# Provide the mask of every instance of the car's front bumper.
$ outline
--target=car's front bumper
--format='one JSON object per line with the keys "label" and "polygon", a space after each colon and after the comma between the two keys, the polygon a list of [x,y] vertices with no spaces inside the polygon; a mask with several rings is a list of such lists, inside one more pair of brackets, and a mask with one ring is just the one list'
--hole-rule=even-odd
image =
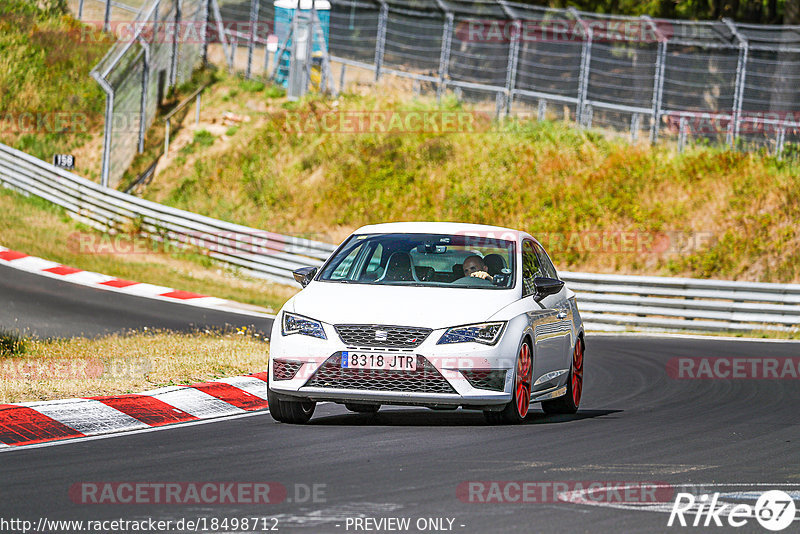
{"label": "car's front bumper", "polygon": [[[332,369],[338,365],[340,352],[355,350],[343,343],[332,326],[324,324],[327,340],[296,334],[283,337],[279,329],[273,332],[270,368],[270,389],[282,399],[308,399],[316,401],[351,402],[382,404],[415,405],[448,408],[458,406],[479,409],[500,409],[511,400],[518,341],[517,336],[504,334],[496,345],[490,346],[474,343],[436,344],[445,330],[434,330],[419,346],[412,349],[394,349],[375,347],[357,351],[390,354],[414,355],[418,360],[418,366],[424,364],[439,381],[443,380],[448,385],[435,392],[421,391],[402,391],[397,389],[407,389],[407,383],[400,384],[401,388],[384,385],[372,389],[360,383],[357,388],[338,386],[335,380],[322,381],[315,377],[323,366]],[[501,384],[502,390],[492,390],[474,386],[463,373],[476,370],[505,371]],[[276,379],[274,361],[293,362],[299,367],[291,379]]]}

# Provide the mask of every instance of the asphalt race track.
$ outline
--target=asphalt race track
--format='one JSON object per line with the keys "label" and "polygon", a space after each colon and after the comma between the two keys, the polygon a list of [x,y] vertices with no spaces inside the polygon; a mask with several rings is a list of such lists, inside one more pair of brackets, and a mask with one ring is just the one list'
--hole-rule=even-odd
{"label": "asphalt race track", "polygon": [[[386,529],[353,530],[352,518],[411,517],[411,532],[437,530],[415,528],[419,518],[452,518],[452,531],[467,533],[524,532],[607,532],[732,531],[731,527],[667,528],[668,513],[562,502],[469,503],[459,499],[458,488],[467,481],[634,481],[706,487],[711,491],[765,489],[755,484],[773,484],[787,491],[800,485],[800,380],[675,380],[665,369],[673,357],[717,356],[759,358],[798,356],[800,344],[694,339],[588,336],[584,398],[577,416],[546,416],[537,409],[522,426],[487,426],[478,412],[436,412],[425,409],[383,408],[377,416],[351,414],[337,404],[320,405],[309,426],[278,425],[267,414],[138,434],[1,453],[0,517],[64,519],[156,519],[258,517],[276,518],[281,532],[390,532]],[[276,504],[77,504],[67,495],[71,486],[84,482],[204,482],[278,482],[287,488],[289,501]],[[316,503],[302,499],[313,484],[322,484]],[[736,532],[766,532],[754,519]],[[797,523],[784,532],[798,532]]]}
{"label": "asphalt race track", "polygon": [[273,320],[151,299],[88,287],[39,275],[0,265],[0,329],[19,332],[40,337],[52,337],[93,336],[145,328],[159,328],[185,332],[211,327],[222,329],[230,327],[254,326],[257,332],[269,335]]}

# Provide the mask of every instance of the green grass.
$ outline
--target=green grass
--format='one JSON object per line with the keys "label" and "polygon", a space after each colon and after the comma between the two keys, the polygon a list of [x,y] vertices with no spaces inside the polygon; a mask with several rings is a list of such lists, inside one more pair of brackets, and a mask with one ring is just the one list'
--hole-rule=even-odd
{"label": "green grass", "polygon": [[[0,244],[8,248],[78,268],[110,275],[124,279],[155,284],[259,306],[275,311],[300,288],[292,288],[240,275],[221,266],[206,256],[195,252],[164,248],[157,244],[124,236],[114,237],[99,233],[74,221],[62,209],[36,197],[26,197],[0,186]],[[14,344],[0,336],[0,351],[8,350]],[[135,231],[135,225],[129,229]]]}
{"label": "green grass", "polygon": [[[25,0],[3,0],[0,4],[0,120],[5,123],[0,134],[0,141],[49,161],[54,153],[68,152],[88,142],[102,127],[105,96],[98,84],[89,76],[89,71],[101,58],[112,42],[111,38],[93,28],[83,25],[68,15],[63,1],[54,0],[38,3]],[[57,124],[51,120],[47,125],[40,123],[29,126],[15,118],[26,111],[50,118],[55,112],[70,119]]]}
{"label": "green grass", "polygon": [[[327,113],[375,111],[470,112],[470,108],[446,98],[440,107],[433,101],[386,94],[344,95],[332,102],[312,96],[289,104],[265,89],[268,111],[238,133],[229,149],[200,153],[189,163],[164,169],[147,196],[192,211],[271,231],[332,235],[336,241],[360,225],[397,220],[436,220],[494,224],[524,229],[543,240],[560,269],[721,278],[800,283],[800,167],[799,162],[705,146],[690,147],[680,155],[672,145],[634,145],[601,131],[579,129],[561,122],[512,120],[492,125],[484,116],[477,117],[475,133],[344,133],[319,126]],[[638,245],[596,246],[584,237],[596,234],[619,240],[624,234],[636,237]],[[226,79],[219,85],[220,98],[209,95],[209,102],[229,99],[240,83]],[[298,115],[305,120],[306,132],[297,132]]]}

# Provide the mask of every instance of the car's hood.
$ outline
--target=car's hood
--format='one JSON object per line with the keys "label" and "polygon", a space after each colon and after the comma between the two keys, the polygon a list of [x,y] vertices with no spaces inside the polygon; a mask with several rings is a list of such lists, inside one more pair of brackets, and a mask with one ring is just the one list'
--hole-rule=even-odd
{"label": "car's hood", "polygon": [[298,294],[287,305],[288,310],[331,324],[380,324],[427,327],[433,329],[484,321],[514,300],[515,290],[417,287],[411,286],[387,286],[323,282],[315,281]]}

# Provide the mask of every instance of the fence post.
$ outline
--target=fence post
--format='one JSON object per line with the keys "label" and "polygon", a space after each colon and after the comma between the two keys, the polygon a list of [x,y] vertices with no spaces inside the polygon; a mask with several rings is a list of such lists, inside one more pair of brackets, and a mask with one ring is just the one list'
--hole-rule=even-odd
{"label": "fence post", "polygon": [[151,58],[150,54],[151,52],[149,43],[140,34],[139,40],[144,49],[144,64],[142,76],[142,92],[140,104],[140,121],[138,137],[138,152],[141,154],[144,150],[144,141],[146,129],[147,103],[147,95],[149,83],[150,68]]}
{"label": "fence post", "polygon": [[83,9],[84,5],[84,0],[80,0],[79,2],[78,13],[78,20],[82,20]]}
{"label": "fence post", "polygon": [[438,82],[436,98],[438,102],[446,89],[446,79],[448,75],[452,36],[452,32],[454,19],[454,14],[446,11],[441,42],[441,48],[438,75],[439,82]]}
{"label": "fence post", "polygon": [[576,120],[579,125],[583,125],[584,118],[583,117],[586,98],[588,90],[588,78],[590,70],[593,33],[591,29],[580,16],[578,12],[574,7],[570,7],[569,11],[577,21],[581,24],[585,38],[581,52],[581,62],[580,69],[576,111]]}
{"label": "fence post", "polygon": [[631,143],[634,144],[638,141],[638,135],[640,127],[641,115],[638,113],[634,113],[631,118]]}
{"label": "fence post", "polygon": [[249,79],[251,76],[251,67],[253,58],[255,42],[256,27],[258,19],[260,4],[260,0],[251,0],[250,19],[250,33],[248,45],[248,59],[245,77]]}
{"label": "fence post", "polygon": [[93,70],[91,73],[92,76],[106,93],[106,101],[104,123],[103,152],[102,159],[101,184],[104,187],[108,187],[110,168],[111,140],[113,125],[114,91],[113,87],[97,72]]}
{"label": "fence post", "polygon": [[746,64],[748,60],[749,48],[749,43],[745,36],[741,35],[733,22],[729,18],[724,18],[723,21],[730,30],[738,42],[738,54],[733,106],[732,113],[732,128],[729,128],[729,132],[730,139],[727,140],[732,148],[739,136],[741,121],[741,112],[744,90],[745,90]]}
{"label": "fence post", "polygon": [[217,25],[217,32],[223,48],[223,55],[229,63],[229,69],[232,73],[233,67],[228,58],[229,57],[228,48],[228,44],[222,19],[219,6],[217,0],[210,0],[213,12]]}
{"label": "fence post", "polygon": [[169,84],[172,88],[175,86],[177,78],[178,54],[178,43],[180,31],[179,28],[181,21],[181,0],[175,0],[175,11],[174,20],[173,39],[171,52],[170,71],[170,79]]}
{"label": "fence post", "polygon": [[650,140],[651,144],[655,143],[658,139],[663,103],[663,90],[665,70],[667,43],[668,39],[649,16],[644,15],[641,18],[647,22],[657,37],[658,41],[654,77],[652,103],[650,133]]}
{"label": "fence post", "polygon": [[209,25],[211,18],[211,0],[206,0],[204,3],[204,13],[203,34],[202,57],[202,62],[205,68],[208,64],[208,48],[209,42],[208,31]]}
{"label": "fence post", "polygon": [[375,82],[377,83],[380,77],[384,54],[386,34],[386,28],[388,20],[388,6],[385,1],[381,1],[381,7],[379,16],[376,42],[375,59]]}
{"label": "fence post", "polygon": [[108,32],[110,28],[111,4],[113,0],[105,0],[104,22],[103,31]]}
{"label": "fence post", "polygon": [[685,147],[686,142],[687,138],[687,133],[688,121],[685,116],[681,116],[679,123],[678,146],[678,152],[682,153]]}
{"label": "fence post", "polygon": [[776,156],[779,161],[782,159],[782,155],[784,147],[785,133],[785,124],[781,123],[777,131],[776,142]]}
{"label": "fence post", "polygon": [[507,17],[512,20],[512,34],[510,35],[509,50],[507,62],[505,87],[506,95],[505,108],[504,112],[506,116],[510,114],[513,101],[513,95],[516,82],[518,58],[522,27],[520,18],[504,0],[497,0],[500,6]]}

